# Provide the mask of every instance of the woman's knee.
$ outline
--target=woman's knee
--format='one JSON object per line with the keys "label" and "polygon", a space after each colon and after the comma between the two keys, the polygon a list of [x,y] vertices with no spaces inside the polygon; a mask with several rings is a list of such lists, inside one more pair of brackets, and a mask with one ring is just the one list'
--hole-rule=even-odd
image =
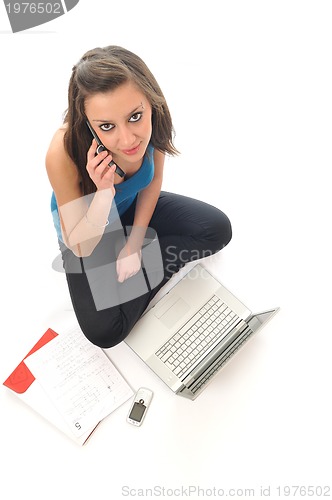
{"label": "woman's knee", "polygon": [[213,217],[211,217],[209,226],[207,229],[206,237],[211,251],[214,253],[222,249],[231,241],[232,237],[232,226],[230,220],[225,213],[220,210],[216,208],[213,212]]}
{"label": "woman's knee", "polygon": [[96,318],[92,321],[87,320],[80,322],[81,329],[89,341],[101,348],[110,348],[115,346],[124,340],[129,333],[130,329],[120,314],[116,318],[112,317],[104,318],[101,313],[105,311],[99,311]]}
{"label": "woman's knee", "polygon": [[220,212],[219,220],[218,224],[219,230],[218,234],[219,238],[219,244],[221,250],[223,248],[231,241],[232,237],[232,226],[230,220],[226,214],[221,211]]}

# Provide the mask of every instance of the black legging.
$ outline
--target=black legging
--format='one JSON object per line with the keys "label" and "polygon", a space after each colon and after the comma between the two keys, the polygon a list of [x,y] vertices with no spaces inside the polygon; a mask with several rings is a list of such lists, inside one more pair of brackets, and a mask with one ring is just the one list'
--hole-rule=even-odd
{"label": "black legging", "polygon": [[[123,231],[113,229],[106,232],[90,257],[78,258],[68,249],[60,244],[69,289],[76,317],[85,336],[93,343],[103,348],[112,347],[124,340],[158,291],[185,263],[214,254],[227,245],[232,236],[231,224],[226,215],[218,209],[206,203],[183,196],[162,191],[151,219],[148,232],[156,232],[157,239],[150,238],[150,248],[157,245],[161,252],[160,266],[157,259],[147,266],[135,276],[122,283],[117,282],[115,268],[116,256],[124,244]],[[121,218],[122,227],[130,227],[133,223],[135,208],[135,202]],[[136,292],[135,287],[141,290]]]}

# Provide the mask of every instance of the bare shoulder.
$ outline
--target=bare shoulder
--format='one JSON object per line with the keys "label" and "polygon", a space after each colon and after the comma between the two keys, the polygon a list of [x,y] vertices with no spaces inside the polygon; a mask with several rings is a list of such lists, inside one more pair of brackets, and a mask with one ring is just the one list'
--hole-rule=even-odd
{"label": "bare shoulder", "polygon": [[154,151],[154,160],[155,168],[163,168],[165,160],[165,154],[162,152],[156,149]]}
{"label": "bare shoulder", "polygon": [[64,181],[70,179],[74,182],[79,183],[79,173],[74,163],[69,156],[65,149],[64,142],[64,138],[66,130],[65,127],[61,127],[54,134],[46,154],[46,169],[52,185],[57,179],[57,177],[61,177]]}
{"label": "bare shoulder", "polygon": [[162,152],[156,149],[154,151],[154,176],[155,178],[158,177],[162,178],[163,174],[164,165],[165,161],[165,154]]}
{"label": "bare shoulder", "polygon": [[70,164],[71,160],[65,149],[64,143],[64,139],[66,130],[62,127],[57,130],[53,136],[46,154],[46,166],[47,170],[51,169],[51,171],[55,168],[63,168],[64,164]]}
{"label": "bare shoulder", "polygon": [[75,164],[66,151],[64,144],[64,138],[66,130],[63,126],[55,132],[46,154],[45,163],[48,177],[57,199],[61,204],[71,200],[80,196],[80,174]]}
{"label": "bare shoulder", "polygon": [[154,149],[154,161],[155,161],[163,163],[165,160],[165,153],[164,153],[157,149]]}

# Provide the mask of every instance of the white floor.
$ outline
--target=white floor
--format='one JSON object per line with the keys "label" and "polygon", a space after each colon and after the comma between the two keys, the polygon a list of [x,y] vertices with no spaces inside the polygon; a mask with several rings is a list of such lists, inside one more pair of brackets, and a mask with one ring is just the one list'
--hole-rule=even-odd
{"label": "white floor", "polygon": [[204,263],[253,311],[280,305],[280,312],[222,371],[194,403],[176,396],[123,344],[106,352],[134,389],[147,385],[155,394],[143,427],[135,428],[126,423],[129,401],[102,422],[86,446],[80,448],[50,425],[3,387],[0,392],[1,486],[3,499],[13,500],[26,495],[35,499],[151,497],[279,497],[331,496],[331,328],[329,323],[331,270],[331,200],[329,176],[331,168],[331,9],[328,2],[231,2],[216,11],[215,2],[191,2],[187,9],[170,0],[156,17],[153,1],[127,2],[121,6],[103,2],[107,33],[101,32],[87,17],[87,2],[82,1],[70,14],[32,33],[0,34],[3,75],[1,83],[2,176],[3,194],[1,198],[2,242],[2,347],[0,351],[0,376],[3,382],[48,327],[60,332],[74,321],[64,275],[53,271],[50,264],[58,252],[49,209],[50,189],[43,164],[46,148],[66,106],[67,83],[71,68],[85,50],[97,45],[120,44],[137,52],[146,60],[161,84],[172,111],[181,157],[167,161],[163,188],[207,201],[226,211],[233,223],[233,241],[219,254]]}

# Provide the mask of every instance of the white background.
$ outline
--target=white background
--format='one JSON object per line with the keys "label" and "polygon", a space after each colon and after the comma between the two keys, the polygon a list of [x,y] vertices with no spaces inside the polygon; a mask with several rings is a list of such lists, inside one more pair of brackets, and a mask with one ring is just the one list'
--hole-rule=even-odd
{"label": "white background", "polygon": [[[207,263],[224,284],[254,311],[280,305],[280,313],[230,362],[194,403],[175,396],[123,343],[107,353],[134,389],[146,385],[154,391],[154,398],[142,428],[134,428],[125,422],[129,401],[105,420],[84,448],[77,446],[28,408],[4,387],[0,390],[1,497],[11,500],[27,495],[35,500],[76,498],[121,499],[126,485],[132,489],[131,498],[141,489],[165,487],[165,495],[176,497],[178,487],[199,486],[209,495],[214,487],[231,496],[234,488],[239,498],[251,495],[243,489],[255,488],[255,498],[261,498],[260,488],[270,486],[271,498],[277,498],[279,485],[325,486],[331,484],[331,264],[331,191],[330,187],[332,114],[331,27],[332,3],[324,1],[198,1],[194,0],[136,1],[82,0],[72,11],[56,20],[26,32],[11,34],[4,7],[0,4],[1,94],[1,321],[0,378],[3,382],[48,327],[61,331],[74,320],[64,275],[50,269],[58,249],[49,206],[51,192],[44,166],[45,152],[66,108],[67,88],[72,66],[91,47],[119,44],[141,55],[157,78],[171,107],[180,157],[167,161],[164,188],[207,201],[225,211],[233,223],[233,240],[225,250]],[[191,498],[202,498],[203,491],[192,493]]]}

